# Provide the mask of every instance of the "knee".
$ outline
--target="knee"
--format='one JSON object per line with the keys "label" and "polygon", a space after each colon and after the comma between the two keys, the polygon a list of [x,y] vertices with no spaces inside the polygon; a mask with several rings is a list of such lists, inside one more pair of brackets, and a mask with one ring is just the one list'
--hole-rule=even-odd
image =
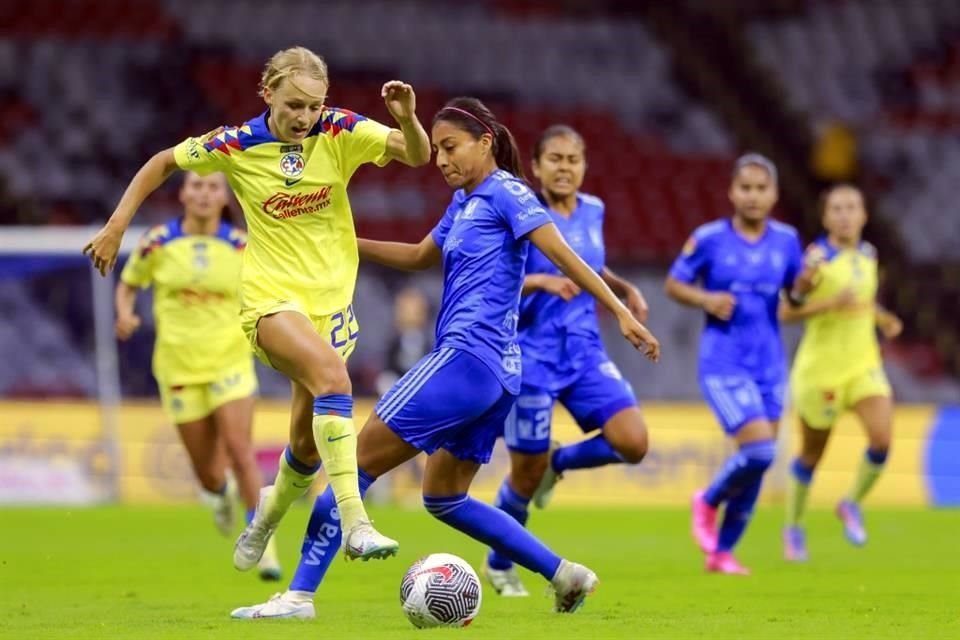
{"label": "knee", "polygon": [[352,395],[352,385],[345,364],[339,361],[333,366],[318,366],[311,368],[303,384],[314,397],[336,394]]}
{"label": "knee", "polygon": [[546,470],[549,462],[548,454],[532,456],[524,456],[520,458],[515,458],[512,465],[510,479],[510,485],[517,493],[523,496],[531,496],[535,493]]}
{"label": "knee", "polygon": [[632,430],[628,437],[624,438],[616,444],[615,448],[617,452],[627,464],[637,464],[641,462],[647,454],[649,446],[648,434],[646,428],[641,425],[640,428]]}
{"label": "knee", "polygon": [[774,460],[776,452],[776,448],[775,441],[771,440],[752,442],[742,445],[741,452],[745,459],[746,466],[757,474],[762,474],[766,472],[772,464]]}

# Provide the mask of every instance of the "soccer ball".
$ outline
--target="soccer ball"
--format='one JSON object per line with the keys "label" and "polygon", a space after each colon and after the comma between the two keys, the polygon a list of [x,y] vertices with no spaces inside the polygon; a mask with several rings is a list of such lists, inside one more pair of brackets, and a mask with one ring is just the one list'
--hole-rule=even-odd
{"label": "soccer ball", "polygon": [[474,569],[464,560],[451,554],[439,553],[429,555],[415,562],[404,575],[401,585],[400,598],[403,611],[412,624],[418,628],[449,627],[462,627],[468,625],[479,612],[482,596],[480,581]]}

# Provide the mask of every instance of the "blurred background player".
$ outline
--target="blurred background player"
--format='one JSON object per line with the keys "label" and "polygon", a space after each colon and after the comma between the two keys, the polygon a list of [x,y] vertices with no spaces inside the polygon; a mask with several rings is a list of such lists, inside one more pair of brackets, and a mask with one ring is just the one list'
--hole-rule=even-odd
{"label": "blurred background player", "polygon": [[376,379],[377,393],[381,395],[387,392],[398,379],[408,371],[425,355],[430,352],[433,346],[433,332],[429,322],[429,303],[423,292],[415,286],[409,286],[400,290],[394,299],[394,328],[395,332],[390,341],[386,352],[387,364]]}
{"label": "blurred background player", "polygon": [[[747,154],[736,160],[729,196],[735,212],[732,218],[718,220],[699,227],[687,242],[667,276],[666,291],[675,301],[705,310],[706,322],[700,342],[699,380],[703,394],[727,435],[735,441],[739,450],[731,456],[709,487],[693,496],[693,536],[706,556],[706,571],[733,574],[750,573],[731,554],[751,518],[764,475],[775,457],[775,429],[782,412],[786,367],[777,314],[781,291],[788,290],[792,304],[799,304],[810,285],[810,273],[802,273],[802,250],[795,228],[768,218],[778,196],[777,171],[772,162],[760,154]],[[725,503],[724,517],[718,533],[716,526],[717,508]]]}
{"label": "blurred background player", "polygon": [[781,304],[780,317],[785,323],[805,319],[805,331],[796,355],[791,375],[791,390],[800,419],[802,438],[801,452],[792,462],[787,505],[787,525],[784,531],[784,556],[789,561],[804,561],[809,557],[801,521],[814,471],[822,456],[837,418],[845,411],[853,410],[867,434],[868,447],[849,493],[837,506],[836,513],[843,523],[847,539],[856,546],[865,544],[867,537],[860,505],[883,470],[891,443],[893,406],[892,391],[883,368],[876,328],[887,338],[895,338],[902,330],[901,320],[877,305],[878,269],[876,248],[861,239],[867,213],[862,192],[852,185],[842,184],[825,190],[820,205],[825,234],[807,249],[805,260],[809,266],[816,269],[813,289],[802,307]]}
{"label": "blurred background player", "polygon": [[[632,389],[606,353],[600,335],[595,300],[568,278],[536,247],[531,247],[526,262],[518,331],[523,363],[521,390],[514,410],[505,423],[504,438],[510,452],[511,468],[496,497],[495,505],[525,525],[531,500],[542,509],[548,501],[558,478],[567,470],[590,468],[616,463],[639,463],[647,452],[647,430]],[[554,125],[544,131],[534,146],[532,168],[541,185],[540,200],[568,244],[624,302],[636,319],[644,323],[649,309],[638,289],[606,268],[603,235],[604,203],[598,198],[580,191],[587,167],[583,136],[567,125]],[[491,549],[483,571],[497,593],[506,596],[528,596],[511,560]],[[602,428],[602,432],[589,439],[549,451],[553,406],[558,399],[585,432]]]}
{"label": "blurred background player", "polygon": [[[213,507],[216,526],[225,536],[234,532],[233,491],[228,489],[227,464],[232,471],[249,522],[253,516],[263,481],[252,443],[253,406],[257,385],[252,353],[240,327],[237,287],[246,234],[221,218],[228,201],[226,180],[221,172],[203,176],[188,171],[178,195],[185,215],[149,230],[124,267],[116,291],[116,333],[120,340],[127,340],[142,324],[134,310],[138,288],[154,287],[153,311],[157,327],[152,368],[165,412],[176,425],[207,503]],[[281,573],[274,543],[270,544],[258,564],[263,579],[278,580]]]}
{"label": "blurred background player", "polygon": [[[417,244],[359,240],[362,259],[404,270],[423,270],[442,263],[444,287],[437,325],[437,346],[381,398],[360,434],[357,449],[362,493],[378,478],[422,452],[429,454],[422,487],[424,506],[436,518],[548,579],[555,590],[555,611],[574,612],[599,581],[587,567],[563,560],[507,514],[467,495],[478,467],[489,462],[493,448],[520,389],[521,358],[517,337],[518,307],[529,240],[617,316],[622,335],[654,361],[659,357],[659,343],[616,297],[598,275],[572,251],[524,181],[519,152],[511,132],[476,98],[455,98],[433,117],[432,138],[438,168],[455,194],[439,224]],[[288,591],[262,604],[236,609],[231,615],[237,618],[314,618],[313,596],[340,545],[337,506],[329,488],[315,501],[299,566]]]}
{"label": "blurred background player", "polygon": [[245,252],[240,287],[241,321],[248,340],[261,360],[286,375],[292,383],[290,444],[280,458],[279,471],[272,490],[263,489],[256,514],[235,545],[234,566],[243,571],[257,564],[272,534],[292,502],[307,492],[322,463],[335,494],[346,531],[348,557],[386,557],[397,552],[398,543],[378,533],[370,522],[359,494],[356,464],[356,437],[352,421],[352,388],[344,361],[353,350],[359,329],[351,307],[358,261],[354,224],[345,186],[358,167],[368,162],[382,166],[394,159],[416,167],[430,160],[429,140],[416,117],[413,87],[399,82],[386,83],[380,93],[400,128],[399,132],[352,112],[324,106],[329,84],[326,63],[306,48],[296,47],[277,52],[265,65],[259,89],[268,110],[238,127],[220,128],[196,139],[191,137],[151,158],[132,180],[111,218],[85,249],[102,274],[113,267],[122,236],[143,200],[176,169],[225,173],[239,199],[249,227],[249,246]]}

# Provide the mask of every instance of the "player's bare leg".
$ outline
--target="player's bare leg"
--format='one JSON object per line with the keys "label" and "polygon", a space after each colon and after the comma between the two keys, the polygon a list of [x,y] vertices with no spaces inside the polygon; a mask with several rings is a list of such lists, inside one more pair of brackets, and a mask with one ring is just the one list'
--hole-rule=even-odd
{"label": "player's bare leg", "polygon": [[836,513],[843,523],[845,535],[850,542],[856,546],[863,546],[868,539],[861,507],[861,503],[872,488],[882,472],[887,458],[891,442],[893,406],[892,399],[888,396],[871,396],[858,401],[853,409],[860,419],[868,438],[868,449],[859,466],[854,484],[847,496],[837,506]]}
{"label": "player's bare leg", "polygon": [[229,536],[233,531],[235,524],[232,495],[227,476],[228,459],[224,445],[219,439],[211,417],[207,416],[198,420],[177,424],[178,433],[187,453],[201,489],[202,501],[212,509],[216,528],[225,536]]}

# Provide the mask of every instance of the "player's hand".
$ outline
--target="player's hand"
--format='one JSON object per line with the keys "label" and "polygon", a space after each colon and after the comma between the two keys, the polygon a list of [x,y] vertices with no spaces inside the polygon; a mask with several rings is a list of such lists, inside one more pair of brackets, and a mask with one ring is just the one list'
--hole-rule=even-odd
{"label": "player's hand", "polygon": [[878,316],[877,321],[878,328],[885,339],[891,340],[896,338],[903,332],[903,323],[897,316],[889,312],[884,312]]}
{"label": "player's hand", "polygon": [[658,362],[660,355],[660,346],[659,342],[653,334],[641,323],[636,319],[630,311],[625,309],[625,312],[619,314],[618,319],[619,324],[622,335],[637,349],[647,358],[654,362]]}
{"label": "player's hand", "polygon": [[725,292],[712,292],[706,294],[701,305],[705,312],[727,322],[732,317],[736,304],[736,298],[731,293]]}
{"label": "player's hand", "polygon": [[141,326],[141,318],[135,313],[118,315],[115,325],[115,331],[116,335],[121,341],[125,341],[130,338],[135,331]]}
{"label": "player's hand", "polygon": [[570,279],[563,276],[541,275],[540,288],[544,291],[557,296],[568,302],[581,293],[580,287]]}
{"label": "player's hand", "polygon": [[399,122],[402,122],[413,118],[416,110],[416,100],[415,93],[412,86],[401,81],[394,80],[384,84],[381,91],[381,95],[385,102],[387,108],[393,118]]}
{"label": "player's hand", "polygon": [[83,249],[83,254],[90,258],[95,268],[104,276],[115,267],[123,234],[123,231],[116,228],[107,223],[92,239]]}
{"label": "player's hand", "polygon": [[636,319],[642,323],[647,321],[649,314],[649,307],[644,297],[638,288],[634,287],[629,287],[624,301],[627,307]]}
{"label": "player's hand", "polygon": [[845,288],[838,293],[833,299],[830,306],[832,310],[849,310],[856,306],[856,293],[850,288]]}

